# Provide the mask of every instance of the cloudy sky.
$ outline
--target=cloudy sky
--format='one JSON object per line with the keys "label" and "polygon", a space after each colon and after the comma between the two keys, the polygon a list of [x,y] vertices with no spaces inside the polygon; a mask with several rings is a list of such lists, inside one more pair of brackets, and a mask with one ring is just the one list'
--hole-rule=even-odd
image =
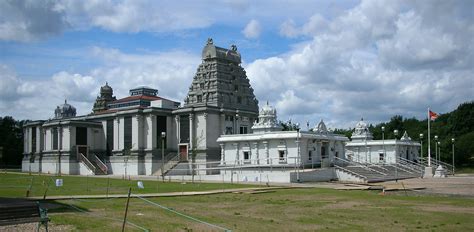
{"label": "cloudy sky", "polygon": [[474,100],[474,1],[433,0],[383,1],[253,1],[247,0],[210,1],[100,0],[0,0],[0,116],[10,115],[18,119],[46,119],[52,117],[54,108],[66,99],[78,109],[78,114],[89,114],[101,85],[108,81],[119,98],[127,96],[129,89],[143,84],[159,89],[159,95],[179,101],[183,100],[200,60],[200,53],[208,37],[212,37],[218,46],[225,47],[236,44],[243,58],[243,65],[261,105],[268,101],[277,108],[280,119],[297,121],[305,125],[307,120],[313,125],[321,119],[325,120],[329,127],[346,128],[352,126],[361,117],[372,123],[387,121],[394,115],[424,118],[428,107],[439,113],[452,111],[461,103]]}

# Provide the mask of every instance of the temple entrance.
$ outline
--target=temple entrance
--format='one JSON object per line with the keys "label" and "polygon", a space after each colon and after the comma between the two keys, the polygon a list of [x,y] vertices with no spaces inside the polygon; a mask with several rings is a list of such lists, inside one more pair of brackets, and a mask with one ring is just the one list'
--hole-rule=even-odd
{"label": "temple entrance", "polygon": [[81,153],[83,155],[86,157],[88,157],[88,146],[82,145],[78,145],[76,146],[77,150],[77,154]]}
{"label": "temple entrance", "polygon": [[188,144],[180,144],[179,147],[179,155],[180,161],[188,161]]}

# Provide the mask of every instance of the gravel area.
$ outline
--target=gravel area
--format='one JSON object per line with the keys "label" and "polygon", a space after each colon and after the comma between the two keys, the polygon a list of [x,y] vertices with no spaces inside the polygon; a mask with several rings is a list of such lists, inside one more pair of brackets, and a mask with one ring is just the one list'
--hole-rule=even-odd
{"label": "gravel area", "polygon": [[[5,232],[21,232],[36,231],[38,223],[24,223],[26,224],[21,224],[4,226],[0,226],[0,231]],[[74,227],[69,225],[55,225],[49,222],[48,227],[48,231],[50,232],[63,231],[72,231]],[[43,225],[40,229],[40,231],[46,231]]]}

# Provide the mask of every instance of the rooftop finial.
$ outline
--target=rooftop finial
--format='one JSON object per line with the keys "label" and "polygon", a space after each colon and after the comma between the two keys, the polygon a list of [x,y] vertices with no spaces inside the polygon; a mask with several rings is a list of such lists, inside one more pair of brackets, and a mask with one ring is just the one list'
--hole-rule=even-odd
{"label": "rooftop finial", "polygon": [[233,51],[237,51],[237,46],[234,44],[231,45],[231,50]]}
{"label": "rooftop finial", "polygon": [[210,36],[207,40],[207,45],[212,45],[213,44],[213,40]]}
{"label": "rooftop finial", "polygon": [[67,104],[67,100],[65,98],[65,104]]}
{"label": "rooftop finial", "polygon": [[266,105],[269,105],[268,99],[266,102]]}

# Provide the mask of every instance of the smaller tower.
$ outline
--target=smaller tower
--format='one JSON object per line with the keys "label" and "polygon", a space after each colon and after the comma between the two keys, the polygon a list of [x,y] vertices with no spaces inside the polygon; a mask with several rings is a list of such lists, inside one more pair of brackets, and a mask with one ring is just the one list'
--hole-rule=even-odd
{"label": "smaller tower", "polygon": [[117,98],[113,96],[113,89],[109,86],[107,82],[106,83],[106,84],[100,88],[100,96],[97,97],[93,107],[93,112],[94,114],[97,113],[104,111],[108,109],[108,103],[113,101]]}
{"label": "smaller tower", "polygon": [[64,104],[57,106],[57,108],[55,110],[55,119],[62,119],[66,118],[75,117],[76,115],[76,108],[71,105],[67,103],[67,100],[65,100]]}
{"label": "smaller tower", "polygon": [[361,120],[356,124],[355,131],[353,132],[351,137],[352,141],[359,141],[372,140],[373,138],[372,134],[369,130],[367,125],[363,120],[363,118],[361,118]]}
{"label": "smaller tower", "polygon": [[277,116],[276,109],[269,105],[267,100],[266,106],[265,104],[259,112],[258,121],[257,123],[256,121],[252,127],[253,133],[261,133],[275,131],[281,131],[282,129],[277,120]]}

